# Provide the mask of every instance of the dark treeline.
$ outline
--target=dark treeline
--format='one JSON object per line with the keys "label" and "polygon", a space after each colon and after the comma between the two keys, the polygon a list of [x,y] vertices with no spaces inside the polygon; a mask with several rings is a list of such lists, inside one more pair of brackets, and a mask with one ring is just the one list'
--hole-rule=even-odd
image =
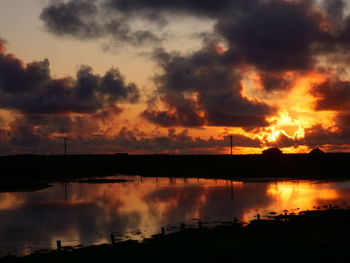
{"label": "dark treeline", "polygon": [[157,177],[202,178],[232,179],[261,178],[336,179],[350,177],[348,169],[350,154],[340,153],[319,155],[301,154],[267,155],[211,155],[129,155],[125,154],[105,155],[79,155],[57,156],[23,155],[0,157],[1,178],[0,183],[2,189],[7,186],[43,182],[47,183],[57,181],[64,181],[79,178],[105,176],[116,174],[136,175]]}

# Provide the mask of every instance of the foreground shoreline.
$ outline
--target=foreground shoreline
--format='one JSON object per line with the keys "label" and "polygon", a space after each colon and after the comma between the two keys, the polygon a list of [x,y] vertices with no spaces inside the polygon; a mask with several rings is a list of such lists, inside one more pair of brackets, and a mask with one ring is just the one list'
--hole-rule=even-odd
{"label": "foreground shoreline", "polygon": [[130,241],[86,247],[70,250],[52,251],[44,253],[34,253],[28,256],[21,257],[9,256],[0,258],[0,262],[89,262],[101,260],[137,262],[143,261],[152,262],[224,262],[260,260],[267,259],[271,262],[292,261],[298,260],[315,262],[317,260],[346,260],[350,259],[348,251],[350,232],[350,209],[336,209],[332,208],[327,210],[320,210],[304,211],[298,214],[281,215],[275,216],[270,220],[254,220],[244,226],[238,222],[228,222],[213,228],[207,228],[199,223],[198,228],[184,229],[178,232],[164,235],[158,234],[142,242]]}

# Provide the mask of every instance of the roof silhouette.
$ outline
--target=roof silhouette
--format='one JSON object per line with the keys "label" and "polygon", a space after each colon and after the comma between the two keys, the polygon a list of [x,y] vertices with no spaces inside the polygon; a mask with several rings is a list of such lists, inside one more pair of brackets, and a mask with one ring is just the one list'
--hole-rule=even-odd
{"label": "roof silhouette", "polygon": [[270,148],[265,150],[261,153],[265,156],[279,156],[283,155],[283,152],[278,148]]}
{"label": "roof silhouette", "polygon": [[321,155],[325,154],[325,152],[318,148],[315,148],[308,154],[316,156],[317,155]]}

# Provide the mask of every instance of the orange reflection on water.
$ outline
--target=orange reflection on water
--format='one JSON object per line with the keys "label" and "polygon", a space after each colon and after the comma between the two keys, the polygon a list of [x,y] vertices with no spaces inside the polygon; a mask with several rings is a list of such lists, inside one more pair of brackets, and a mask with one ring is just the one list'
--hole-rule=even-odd
{"label": "orange reflection on water", "polygon": [[[247,222],[253,219],[256,214],[267,215],[271,212],[282,213],[284,209],[293,212],[345,201],[350,204],[350,182],[320,183],[309,181],[282,181],[254,180],[241,182],[228,180],[155,178],[125,177],[131,181],[123,183],[92,184],[70,183],[65,187],[60,184],[56,184],[52,187],[41,191],[30,193],[0,193],[0,242],[5,243],[13,239],[24,244],[31,244],[37,240],[49,240],[48,244],[43,243],[43,247],[47,246],[52,248],[56,247],[55,240],[61,240],[64,245],[87,244],[97,244],[109,241],[111,232],[118,232],[125,234],[125,238],[140,239],[159,232],[161,227],[167,227],[167,232],[174,228],[168,225],[176,226],[178,230],[181,222],[197,227],[197,222],[193,219],[200,219],[204,222],[212,223],[225,221],[233,221],[234,217]],[[12,231],[9,236],[7,229],[11,227],[17,229],[15,239]],[[133,234],[137,232],[142,234]]]}
{"label": "orange reflection on water", "polygon": [[17,195],[13,193],[1,193],[0,198],[0,210],[13,209],[21,206],[25,201]]}
{"label": "orange reflection on water", "polygon": [[340,194],[333,188],[331,183],[318,183],[310,181],[281,181],[268,184],[266,191],[266,194],[272,199],[267,206],[261,207],[255,207],[244,213],[243,217],[243,221],[247,222],[256,218],[256,214],[259,213],[263,215],[266,215],[271,212],[282,213],[283,211],[296,212],[304,210],[312,209],[317,206],[321,206],[332,202],[341,198]]}
{"label": "orange reflection on water", "polygon": [[320,185],[313,182],[279,182],[270,185],[267,191],[267,193],[275,198],[278,203],[278,207],[282,207],[285,209],[292,208],[309,209],[316,205],[321,201],[331,201],[339,198],[339,194],[333,189],[331,189],[331,184],[324,184]]}
{"label": "orange reflection on water", "polygon": [[[330,182],[320,184],[310,181],[285,181],[264,183],[259,190],[263,197],[255,196],[257,191],[253,183],[224,180],[149,178],[143,178],[142,181],[124,184],[103,184],[94,186],[95,191],[84,192],[79,195],[73,193],[71,202],[78,203],[84,202],[96,204],[104,209],[104,223],[110,222],[114,218],[109,216],[116,213],[120,216],[128,216],[130,221],[124,231],[149,228],[151,226],[163,226],[169,224],[172,219],[178,222],[190,221],[194,218],[204,218],[208,212],[207,207],[213,207],[213,192],[221,191],[220,195],[230,199],[232,194],[233,202],[237,202],[236,198],[242,198],[243,202],[256,198],[265,201],[260,203],[256,202],[247,207],[242,216],[243,221],[249,221],[258,213],[265,214],[273,211],[280,213],[284,210],[298,209],[302,210],[311,209],[315,206],[341,198]],[[225,188],[228,194],[222,194]],[[224,204],[229,205],[226,199]]]}

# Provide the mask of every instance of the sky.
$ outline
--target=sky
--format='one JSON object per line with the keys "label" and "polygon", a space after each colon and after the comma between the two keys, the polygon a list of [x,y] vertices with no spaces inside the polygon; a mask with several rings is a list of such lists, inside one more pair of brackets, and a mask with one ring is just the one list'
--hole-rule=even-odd
{"label": "sky", "polygon": [[171,0],[0,0],[0,155],[29,153],[44,154],[63,154],[63,137],[68,137],[68,150],[70,154],[127,152],[133,154],[230,154],[230,136],[232,136],[234,154],[256,154],[269,147],[279,147],[284,153],[306,153],[317,146],[327,152],[347,152],[350,147],[350,91],[349,64],[350,31],[349,0]]}

